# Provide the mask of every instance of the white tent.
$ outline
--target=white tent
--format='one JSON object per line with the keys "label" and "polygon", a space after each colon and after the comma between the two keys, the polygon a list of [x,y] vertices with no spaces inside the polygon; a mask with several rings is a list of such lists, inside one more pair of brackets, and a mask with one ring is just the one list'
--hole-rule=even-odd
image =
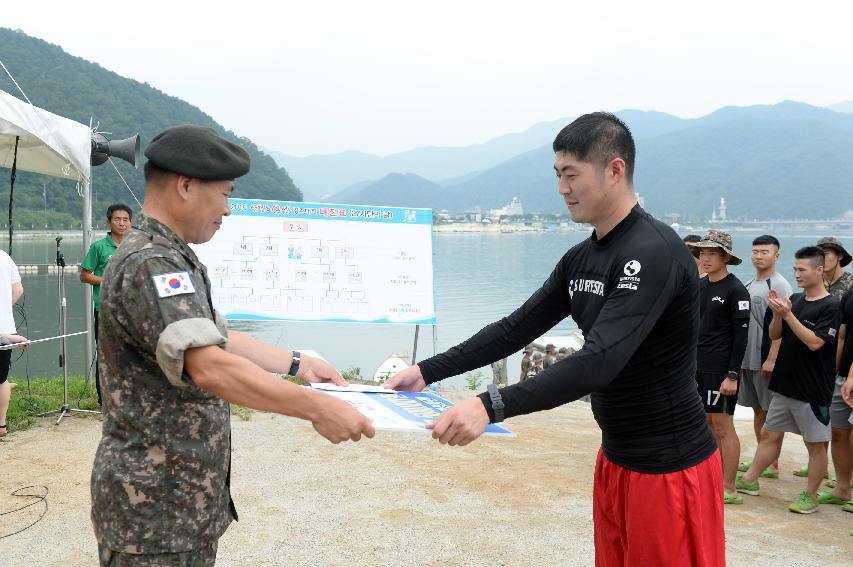
{"label": "white tent", "polygon": [[[80,185],[83,198],[83,240],[84,250],[88,250],[92,238],[91,215],[91,171],[90,162],[92,135],[88,126],[54,114],[20,100],[0,89],[0,167],[11,168],[15,164],[17,170],[33,172],[61,178],[76,180]],[[91,307],[92,296],[91,286],[85,286],[86,326],[88,333],[86,343],[86,361],[92,360],[93,352],[92,334],[93,318]]]}
{"label": "white tent", "polygon": [[20,100],[0,89],[0,167],[11,168],[15,157],[15,144],[18,137],[17,162],[17,169],[62,178],[77,180],[86,185],[90,179],[91,132],[88,126],[56,115]]}

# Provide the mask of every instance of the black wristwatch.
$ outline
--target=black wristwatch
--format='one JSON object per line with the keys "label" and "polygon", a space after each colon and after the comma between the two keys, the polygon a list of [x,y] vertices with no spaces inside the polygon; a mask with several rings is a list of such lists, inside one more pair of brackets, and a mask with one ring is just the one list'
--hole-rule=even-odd
{"label": "black wristwatch", "polygon": [[494,423],[498,423],[504,421],[504,410],[505,406],[500,393],[496,385],[492,383],[487,385],[487,390],[491,401],[492,409],[494,413]]}
{"label": "black wristwatch", "polygon": [[726,373],[726,377],[731,380],[737,382],[739,378],[739,372],[734,370],[731,370]]}
{"label": "black wristwatch", "polygon": [[299,371],[301,356],[299,351],[292,351],[292,363],[290,368],[287,373],[287,375],[295,377]]}

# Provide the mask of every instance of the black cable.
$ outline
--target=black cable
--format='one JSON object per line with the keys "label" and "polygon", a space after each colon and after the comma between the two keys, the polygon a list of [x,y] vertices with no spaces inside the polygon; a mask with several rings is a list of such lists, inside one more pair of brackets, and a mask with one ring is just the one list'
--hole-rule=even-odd
{"label": "black cable", "polygon": [[20,137],[16,135],[13,162],[11,172],[10,192],[8,217],[9,225],[9,236],[8,253],[11,258],[12,256],[12,248],[13,228],[12,221],[13,199],[13,191],[16,178],[18,145]]}
{"label": "black cable", "polygon": [[[18,534],[32,527],[40,521],[46,514],[48,510],[48,504],[47,497],[50,489],[43,485],[33,485],[16,489],[10,493],[11,496],[24,498],[28,497],[36,499],[18,508],[4,512],[0,512],[0,516],[7,515],[22,511],[30,507],[40,503],[45,504],[41,514],[35,521],[20,529],[11,533],[0,535],[0,539],[10,537]],[[42,488],[44,492],[43,494],[20,494],[22,490]]]}

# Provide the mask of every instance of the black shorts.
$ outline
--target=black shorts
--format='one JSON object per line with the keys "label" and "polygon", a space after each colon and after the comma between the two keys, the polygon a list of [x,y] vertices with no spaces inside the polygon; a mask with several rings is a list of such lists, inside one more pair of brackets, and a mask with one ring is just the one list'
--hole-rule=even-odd
{"label": "black shorts", "polygon": [[0,385],[7,381],[11,363],[12,350],[2,350],[0,353]]}
{"label": "black shorts", "polygon": [[703,371],[697,371],[696,378],[699,394],[702,400],[706,413],[726,413],[730,415],[734,414],[737,401],[737,394],[731,395],[721,395],[719,391],[721,384],[725,377],[725,371],[719,371],[711,372]]}

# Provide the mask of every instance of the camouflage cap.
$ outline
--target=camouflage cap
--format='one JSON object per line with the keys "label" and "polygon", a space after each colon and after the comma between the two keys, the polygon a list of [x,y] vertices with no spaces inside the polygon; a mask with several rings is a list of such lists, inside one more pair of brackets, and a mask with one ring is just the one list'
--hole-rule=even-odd
{"label": "camouflage cap", "polygon": [[701,248],[718,248],[722,249],[724,253],[729,254],[731,257],[727,264],[734,265],[738,265],[742,263],[742,259],[735,255],[733,251],[732,236],[727,232],[710,228],[703,236],[699,242],[691,243],[687,243],[687,245],[695,257],[698,257]]}
{"label": "camouflage cap", "polygon": [[835,237],[824,237],[819,239],[816,245],[821,248],[829,248],[842,256],[839,264],[843,267],[847,266],[851,261],[851,255],[847,252],[839,238]]}
{"label": "camouflage cap", "polygon": [[533,345],[528,345],[524,347],[523,352],[533,352],[534,348],[533,349]]}

